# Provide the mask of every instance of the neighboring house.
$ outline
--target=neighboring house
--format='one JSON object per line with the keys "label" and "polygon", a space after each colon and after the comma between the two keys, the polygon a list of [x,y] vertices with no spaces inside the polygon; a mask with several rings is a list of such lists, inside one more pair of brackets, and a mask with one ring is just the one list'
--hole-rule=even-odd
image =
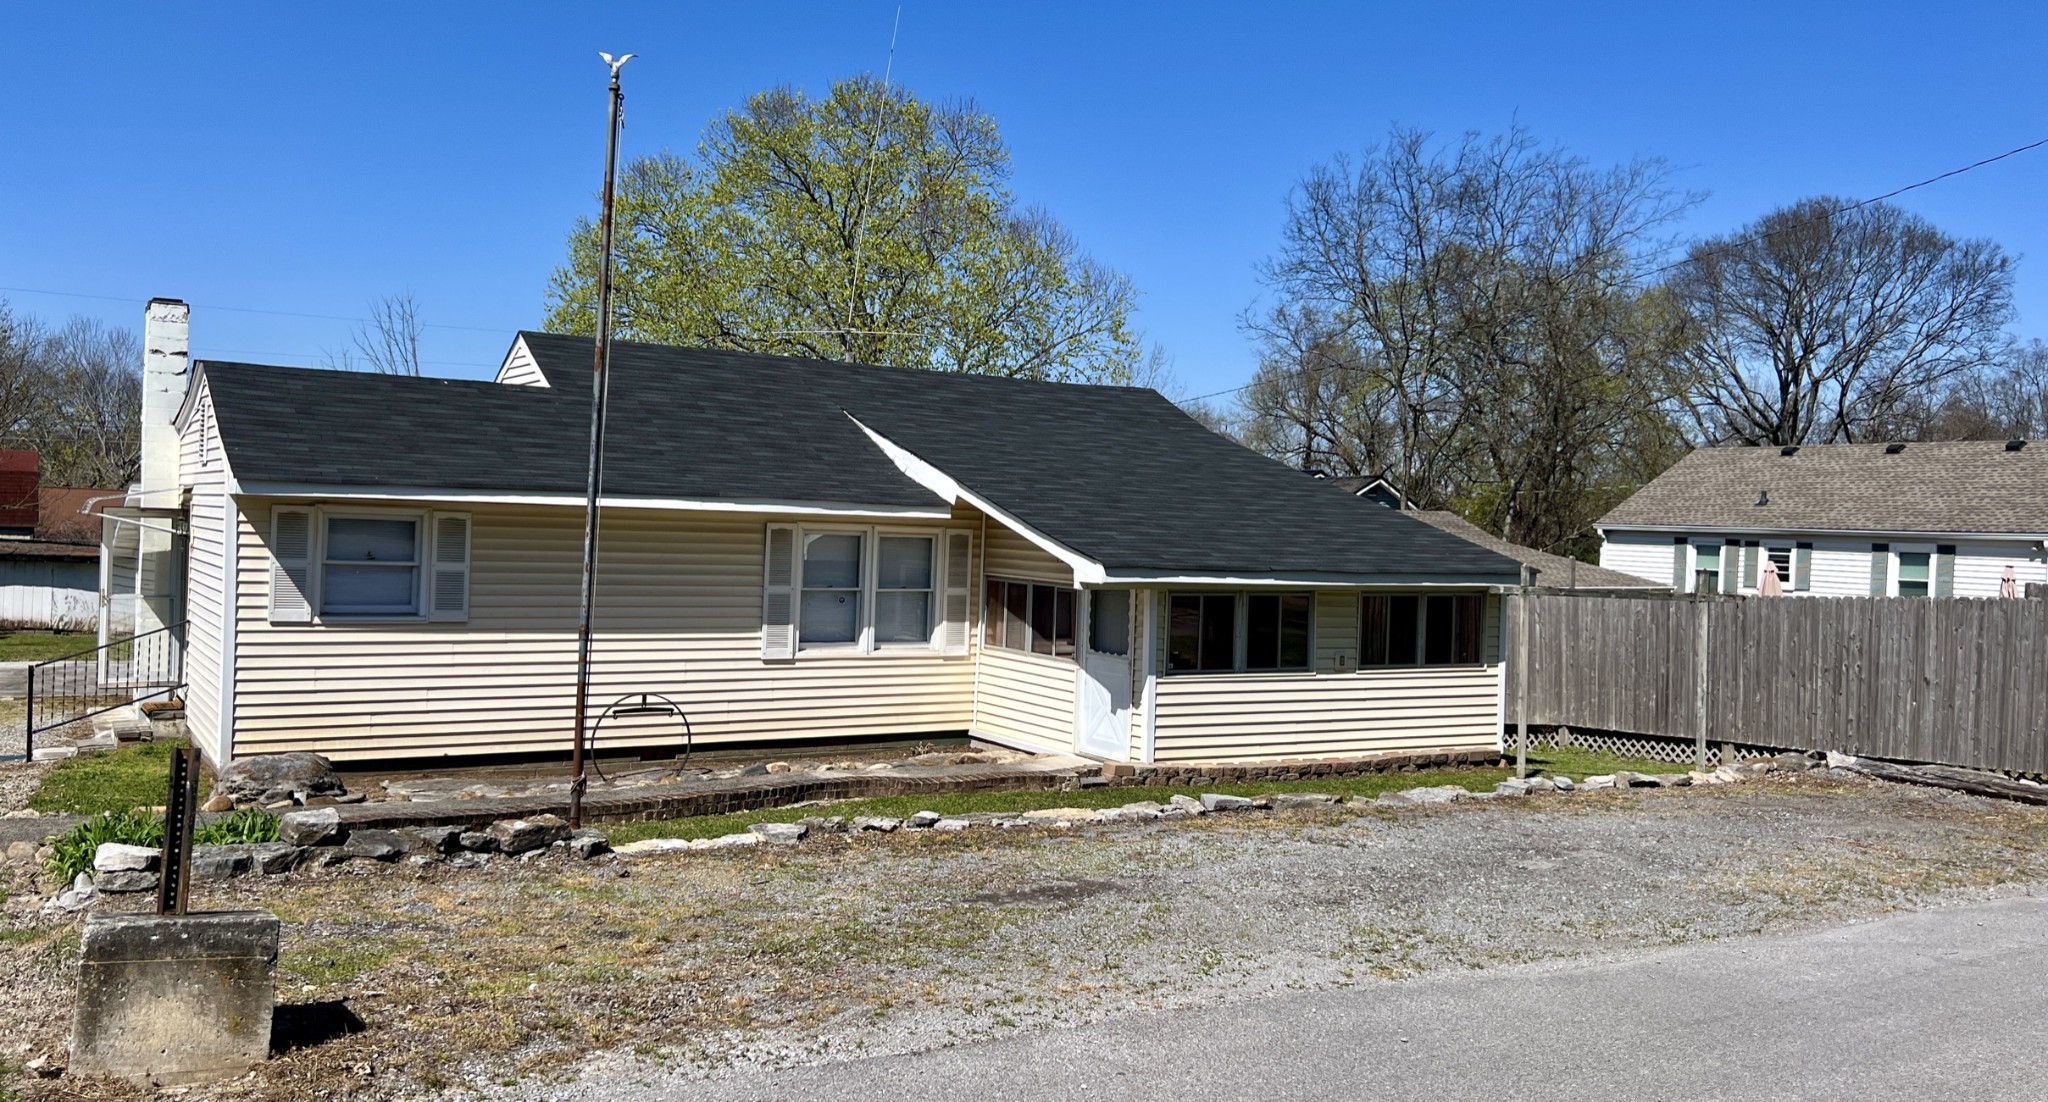
{"label": "neighboring house", "polygon": [[1311,471],[1312,476],[1352,495],[1387,507],[1399,509],[1405,507],[1405,498],[1385,476],[1330,476],[1320,471]]}
{"label": "neighboring house", "polygon": [[1757,593],[1766,561],[1776,565],[1785,593],[1824,596],[1929,596],[1998,597],[2008,568],[2022,593],[2026,584],[2048,581],[2048,444],[2013,442],[1952,442],[1708,448],[1694,451],[1600,520],[1603,565],[1687,593],[1699,586],[1722,593]]}
{"label": "neighboring house", "polygon": [[1424,510],[1408,514],[1442,530],[1511,558],[1535,569],[1533,584],[1544,589],[1567,589],[1591,593],[1620,594],[1669,591],[1669,581],[1654,582],[1629,574],[1516,544],[1491,534],[1449,510]]}
{"label": "neighboring house", "polygon": [[[1515,562],[1391,510],[1362,509],[1201,426],[1151,390],[1046,383],[625,343],[614,346],[596,605],[594,702],[660,692],[687,711],[696,746],[965,733],[1008,746],[1131,761],[1218,761],[1497,747],[1501,729],[1500,588],[1515,584]],[[167,471],[146,438],[143,498],[174,482],[189,498],[189,578],[185,594],[188,730],[211,759],[302,748],[348,759],[565,751],[570,740],[592,349],[590,340],[522,332],[493,383],[206,362],[192,364]],[[601,747],[673,748],[681,733],[660,717],[604,728]],[[152,303],[150,349],[182,348],[183,304]],[[179,355],[163,355],[149,371],[174,371]]]}
{"label": "neighboring house", "polygon": [[117,490],[41,486],[39,455],[33,451],[0,451],[0,628],[91,630],[98,617],[100,510],[105,501],[121,496]]}

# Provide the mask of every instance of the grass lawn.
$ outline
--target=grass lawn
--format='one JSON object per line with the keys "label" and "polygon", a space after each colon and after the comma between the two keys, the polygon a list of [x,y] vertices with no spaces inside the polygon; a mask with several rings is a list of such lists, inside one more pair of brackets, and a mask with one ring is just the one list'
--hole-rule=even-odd
{"label": "grass lawn", "polygon": [[[88,815],[109,811],[125,811],[140,807],[158,807],[166,802],[171,752],[185,744],[180,739],[128,744],[109,750],[60,761],[51,766],[27,804],[41,812],[64,812]],[[200,785],[200,801],[207,799],[211,776],[203,770]]]}
{"label": "grass lawn", "polygon": [[84,633],[60,633],[29,631],[0,632],[0,661],[42,661],[93,649],[97,644],[96,636]]}
{"label": "grass lawn", "polygon": [[[1098,788],[1075,791],[1015,791],[937,794],[838,801],[825,807],[786,808],[666,820],[595,824],[616,844],[656,837],[695,839],[742,832],[756,822],[788,822],[821,814],[905,817],[923,809],[946,815],[982,812],[1016,812],[1055,807],[1107,808],[1144,800],[1164,801],[1175,794],[1197,795],[1206,792],[1248,796],[1284,792],[1320,792],[1342,797],[1368,796],[1425,785],[1458,785],[1474,791],[1491,791],[1496,784],[1512,775],[1512,768],[1457,768],[1409,773],[1397,773],[1286,782],[1264,782],[1193,787]],[[1530,775],[1567,776],[1578,782],[1587,776],[1630,770],[1648,773],[1683,771],[1683,767],[1646,760],[1606,755],[1575,748],[1530,752]]]}

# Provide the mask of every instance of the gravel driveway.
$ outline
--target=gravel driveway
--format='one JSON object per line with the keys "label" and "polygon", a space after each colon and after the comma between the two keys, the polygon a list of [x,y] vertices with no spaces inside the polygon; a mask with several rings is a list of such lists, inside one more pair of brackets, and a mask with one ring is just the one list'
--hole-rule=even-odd
{"label": "gravel driveway", "polygon": [[[1288,992],[1390,983],[1436,971],[1644,951],[1706,939],[1801,930],[1936,901],[2010,895],[2048,877],[2048,811],[1818,774],[1792,782],[1459,804],[1397,812],[1299,811],[1265,817],[1008,833],[839,838],[794,849],[711,853],[610,864],[500,862],[485,870],[353,866],[219,888],[204,906],[270,906],[287,920],[280,997],[307,1005],[343,999],[368,1028],[273,1060],[257,1080],[214,1089],[214,1098],[400,1097],[453,1088],[452,1097],[553,1098],[564,1080],[676,1083],[760,1065],[783,1066],[926,1049],[1162,1009],[1220,1005]],[[61,1047],[65,1013],[64,938],[51,933],[0,961],[0,1018],[31,1023],[18,1062]]]}

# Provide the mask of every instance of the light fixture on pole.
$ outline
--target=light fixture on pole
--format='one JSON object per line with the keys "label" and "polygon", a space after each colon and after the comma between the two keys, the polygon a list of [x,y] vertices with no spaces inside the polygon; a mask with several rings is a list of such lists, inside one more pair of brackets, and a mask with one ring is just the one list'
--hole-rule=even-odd
{"label": "light fixture on pole", "polygon": [[624,64],[636,55],[626,53],[615,60],[608,52],[599,54],[610,70],[608,126],[601,217],[601,245],[598,274],[590,442],[580,596],[577,664],[571,761],[570,822],[573,827],[582,826],[582,804],[587,781],[584,762],[591,660],[595,570],[599,523],[610,342],[616,160],[623,101],[619,75]]}

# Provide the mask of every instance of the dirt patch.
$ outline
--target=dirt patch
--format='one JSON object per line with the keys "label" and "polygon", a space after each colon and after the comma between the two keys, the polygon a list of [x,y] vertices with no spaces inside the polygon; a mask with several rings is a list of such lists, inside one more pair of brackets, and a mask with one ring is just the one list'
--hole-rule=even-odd
{"label": "dirt patch", "polygon": [[964,897],[963,903],[999,906],[1072,904],[1106,893],[1122,890],[1122,886],[1114,881],[1095,879],[1074,879],[1048,882],[996,891],[980,892]]}
{"label": "dirt patch", "polygon": [[[2048,877],[2048,811],[1928,790],[1816,778],[1791,783],[1506,800],[1357,815],[1215,817],[1185,823],[831,838],[799,847],[695,854],[616,864],[502,860],[483,870],[357,865],[207,888],[198,906],[272,908],[286,921],[279,994],[293,1020],[320,1022],[251,1079],[194,1091],[187,1098],[583,1098],[616,1098],[630,1081],[686,1092],[685,1082],[745,1065],[786,1065],[922,1049],[1135,1012],[1261,997],[1274,992],[1397,981],[1423,972],[1652,949],[1702,939],[1780,932],[1903,908],[2032,891]],[[62,1053],[76,949],[75,927],[12,902],[0,965],[0,1019],[24,1024],[0,1046],[0,1061],[19,1067],[38,1053]],[[66,1098],[141,1098],[124,1088],[62,1081]]]}

